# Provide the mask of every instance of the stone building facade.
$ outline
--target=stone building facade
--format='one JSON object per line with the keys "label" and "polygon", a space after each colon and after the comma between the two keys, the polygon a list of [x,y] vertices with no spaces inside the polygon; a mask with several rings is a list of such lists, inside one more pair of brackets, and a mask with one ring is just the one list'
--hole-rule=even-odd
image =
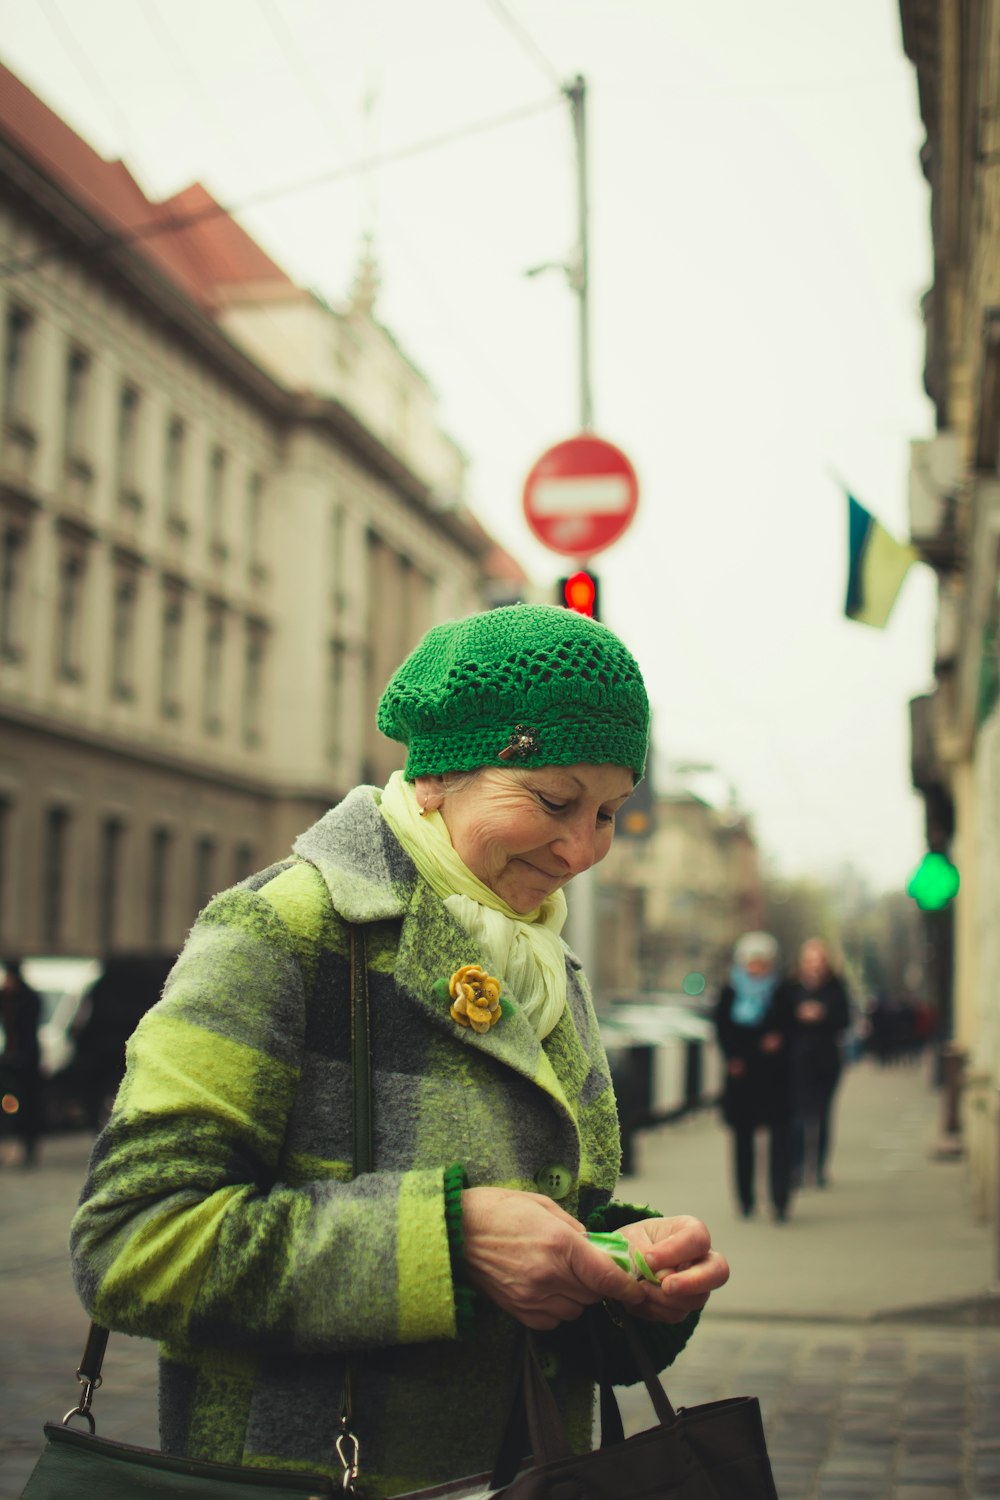
{"label": "stone building facade", "polygon": [[430,386],[374,316],[374,269],[366,254],[352,297],[339,309],[300,289],[199,186],[164,204],[149,203],[122,163],[103,160],[13,75],[0,68],[0,760],[0,954],[86,954],[175,951],[207,896],[287,852],[293,836],[359,781],[381,782],[400,761],[400,750],[375,730],[376,701],[389,673],[429,624],[522,593],[525,576],[466,509],[464,455],[439,428]]}
{"label": "stone building facade", "polygon": [[683,776],[665,777],[655,798],[651,833],[645,838],[618,837],[598,872],[598,988],[601,996],[684,991],[686,980],[692,996],[711,993],[727,976],[734,942],[743,932],[760,927],[764,908],[764,890],[755,838],[748,818],[725,800],[710,800]]}
{"label": "stone building facade", "polygon": [[974,1205],[982,1215],[996,1215],[1000,1242],[1000,925],[996,919],[1000,885],[1000,338],[1000,3],[996,0],[900,0],[904,50],[914,64],[926,139],[921,158],[931,189],[934,280],[924,299],[926,334],[925,386],[936,408],[936,437],[913,445],[910,524],[913,541],[939,574],[938,615],[934,648],[935,690],[912,704],[913,781],[926,799],[928,846],[949,854],[960,870],[961,888],[952,909],[929,919],[931,949],[950,1013],[953,1051],[964,1067],[964,1095],[960,1112]]}

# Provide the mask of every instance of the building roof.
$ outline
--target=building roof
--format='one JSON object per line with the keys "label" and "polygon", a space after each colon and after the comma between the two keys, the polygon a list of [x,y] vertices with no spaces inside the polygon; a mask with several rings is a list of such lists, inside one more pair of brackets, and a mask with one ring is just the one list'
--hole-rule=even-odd
{"label": "building roof", "polygon": [[[211,335],[236,352],[216,319],[223,305],[238,298],[240,289],[255,299],[296,294],[302,290],[199,182],[160,202],[149,199],[122,160],[106,160],[10,70],[0,62],[0,137],[95,224],[93,250],[120,245],[180,292],[179,311],[186,303],[211,324]],[[456,513],[443,513],[432,502],[423,484],[337,401],[298,397],[294,408],[297,416],[335,420],[340,439],[352,442],[363,456],[393,477],[400,489],[477,558],[486,576],[518,584],[528,582],[523,569],[463,504]],[[249,356],[239,355],[281,400],[288,396]]]}
{"label": "building roof", "polygon": [[113,237],[133,243],[138,251],[204,311],[215,310],[215,289],[220,283],[277,282],[292,286],[290,278],[217,202],[202,185],[196,183],[163,202],[149,200],[122,160],[107,161],[7,68],[0,63],[0,131],[91,215],[97,225]]}

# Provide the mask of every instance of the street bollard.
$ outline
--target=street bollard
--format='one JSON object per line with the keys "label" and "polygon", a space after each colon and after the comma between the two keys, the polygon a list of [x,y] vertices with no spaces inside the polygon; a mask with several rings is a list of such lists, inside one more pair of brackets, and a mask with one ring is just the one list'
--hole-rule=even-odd
{"label": "street bollard", "polygon": [[966,1054],[964,1049],[956,1044],[948,1042],[941,1049],[943,1069],[943,1134],[945,1138],[958,1138],[961,1134],[960,1101],[964,1077]]}
{"label": "street bollard", "polygon": [[994,1202],[995,1248],[995,1276],[997,1285],[1000,1289],[1000,1084],[995,1090],[995,1121],[996,1127],[994,1173]]}

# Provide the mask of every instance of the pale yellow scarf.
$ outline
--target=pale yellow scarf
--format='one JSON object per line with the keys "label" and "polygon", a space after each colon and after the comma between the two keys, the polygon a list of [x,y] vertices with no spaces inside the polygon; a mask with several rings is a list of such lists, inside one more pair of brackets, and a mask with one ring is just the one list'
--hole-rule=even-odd
{"label": "pale yellow scarf", "polygon": [[566,1004],[565,950],[558,936],[568,915],[563,890],[558,890],[532,912],[519,914],[474,875],[456,853],[443,817],[437,811],[420,814],[414,787],[397,771],[389,780],[381,796],[381,812],[421,874],[458,922],[466,929],[488,960],[491,972],[502,981],[503,992],[517,1004],[541,1040],[550,1033],[558,1021]]}

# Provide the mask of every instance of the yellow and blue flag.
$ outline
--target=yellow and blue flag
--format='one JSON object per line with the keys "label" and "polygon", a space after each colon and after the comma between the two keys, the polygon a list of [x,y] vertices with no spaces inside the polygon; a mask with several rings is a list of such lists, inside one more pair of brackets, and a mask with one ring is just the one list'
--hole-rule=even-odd
{"label": "yellow and blue flag", "polygon": [[848,493],[849,521],[849,569],[845,613],[849,619],[878,628],[884,628],[909,568],[920,556],[911,544],[898,542],[866,508]]}

